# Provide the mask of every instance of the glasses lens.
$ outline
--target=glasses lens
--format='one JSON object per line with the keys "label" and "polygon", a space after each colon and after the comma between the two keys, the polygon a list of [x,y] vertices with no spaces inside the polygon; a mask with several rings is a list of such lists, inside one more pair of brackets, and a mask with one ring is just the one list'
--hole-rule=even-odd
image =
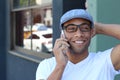
{"label": "glasses lens", "polygon": [[69,32],[75,32],[77,30],[77,26],[73,24],[70,24],[66,26],[66,31]]}
{"label": "glasses lens", "polygon": [[78,26],[80,26],[80,31],[83,32],[89,32],[91,29],[89,24],[85,23]]}

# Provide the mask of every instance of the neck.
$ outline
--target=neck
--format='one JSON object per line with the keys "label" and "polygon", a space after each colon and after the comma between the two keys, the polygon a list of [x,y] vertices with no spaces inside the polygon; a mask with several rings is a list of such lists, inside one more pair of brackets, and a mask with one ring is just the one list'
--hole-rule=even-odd
{"label": "neck", "polygon": [[85,51],[87,52],[76,54],[78,53],[70,53],[70,55],[68,57],[71,62],[75,64],[85,59],[88,55],[88,51]]}

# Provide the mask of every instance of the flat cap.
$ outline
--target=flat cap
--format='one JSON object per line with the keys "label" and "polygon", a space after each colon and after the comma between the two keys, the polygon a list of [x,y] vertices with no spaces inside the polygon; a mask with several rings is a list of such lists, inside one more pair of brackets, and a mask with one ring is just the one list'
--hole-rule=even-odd
{"label": "flat cap", "polygon": [[60,20],[60,27],[62,27],[62,23],[63,24],[68,21],[75,18],[81,18],[87,20],[91,22],[92,28],[94,25],[93,18],[92,17],[86,10],[82,9],[75,9],[67,11],[65,14],[64,13]]}

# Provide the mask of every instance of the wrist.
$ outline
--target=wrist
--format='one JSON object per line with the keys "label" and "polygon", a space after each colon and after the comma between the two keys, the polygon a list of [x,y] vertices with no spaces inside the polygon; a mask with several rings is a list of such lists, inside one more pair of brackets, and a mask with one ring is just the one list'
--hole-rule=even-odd
{"label": "wrist", "polygon": [[65,63],[64,65],[60,64],[57,64],[56,67],[56,69],[60,69],[64,70],[65,66],[66,67]]}

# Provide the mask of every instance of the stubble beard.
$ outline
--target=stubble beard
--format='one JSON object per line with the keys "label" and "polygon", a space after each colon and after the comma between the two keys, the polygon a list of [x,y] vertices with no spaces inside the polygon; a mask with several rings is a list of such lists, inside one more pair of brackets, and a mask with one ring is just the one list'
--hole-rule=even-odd
{"label": "stubble beard", "polygon": [[90,44],[90,40],[88,43],[88,45],[87,43],[84,47],[80,48],[77,48],[73,46],[70,44],[70,52],[73,54],[82,54],[86,52],[88,52],[88,48]]}

